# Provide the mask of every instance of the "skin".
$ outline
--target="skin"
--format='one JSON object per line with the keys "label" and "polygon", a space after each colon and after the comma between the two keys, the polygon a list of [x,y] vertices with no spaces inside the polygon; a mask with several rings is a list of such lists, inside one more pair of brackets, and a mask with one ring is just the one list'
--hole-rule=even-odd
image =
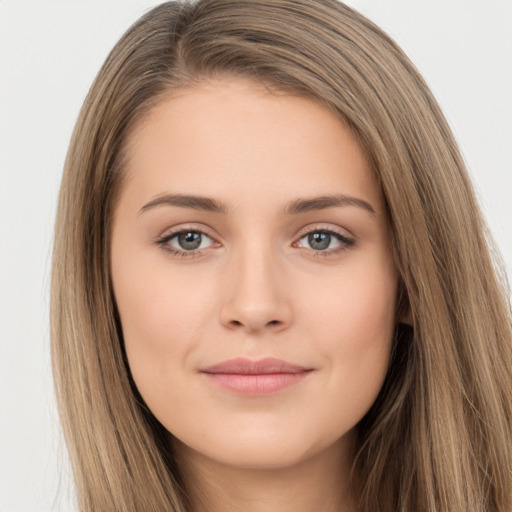
{"label": "skin", "polygon": [[[270,91],[248,80],[225,78],[174,92],[151,111],[129,136],[127,174],[114,216],[111,251],[112,277],[130,368],[139,391],[153,414],[166,428],[191,485],[195,510],[264,512],[351,511],[349,474],[354,455],[356,426],[374,402],[386,375],[395,323],[396,273],[382,194],[359,143],[332,112],[310,99]],[[306,378],[293,386],[262,396],[244,396],[222,389],[199,371],[204,367],[237,357],[255,360],[270,356],[311,369]],[[285,211],[294,201],[342,194],[367,202],[374,212],[353,202],[303,211]],[[222,212],[160,202],[168,194],[208,197],[225,206]],[[202,232],[200,249],[185,252],[176,234],[179,230]],[[327,249],[313,247],[307,234],[333,232]]]}

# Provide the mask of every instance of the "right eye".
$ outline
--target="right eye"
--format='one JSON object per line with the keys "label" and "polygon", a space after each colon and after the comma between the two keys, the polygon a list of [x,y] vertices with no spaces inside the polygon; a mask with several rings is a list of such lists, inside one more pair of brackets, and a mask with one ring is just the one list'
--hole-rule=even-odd
{"label": "right eye", "polygon": [[197,231],[185,230],[187,231],[182,231],[175,234],[169,239],[167,243],[177,249],[187,251],[192,251],[205,248],[209,246],[212,241],[207,235],[201,232]]}
{"label": "right eye", "polygon": [[201,254],[203,250],[207,249],[216,245],[216,243],[212,238],[202,231],[195,229],[182,229],[166,235],[157,240],[157,244],[167,251],[174,255],[185,257],[192,257]]}

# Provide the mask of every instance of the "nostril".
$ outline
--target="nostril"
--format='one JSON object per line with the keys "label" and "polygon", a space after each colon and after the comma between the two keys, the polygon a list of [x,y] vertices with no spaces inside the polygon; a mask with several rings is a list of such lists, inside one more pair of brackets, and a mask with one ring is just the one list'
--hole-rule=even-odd
{"label": "nostril", "polygon": [[[231,320],[230,323],[231,327],[235,327],[237,328],[245,326],[244,322],[237,320]],[[267,322],[265,325],[268,327],[277,326],[281,325],[282,322],[278,320],[274,320]]]}

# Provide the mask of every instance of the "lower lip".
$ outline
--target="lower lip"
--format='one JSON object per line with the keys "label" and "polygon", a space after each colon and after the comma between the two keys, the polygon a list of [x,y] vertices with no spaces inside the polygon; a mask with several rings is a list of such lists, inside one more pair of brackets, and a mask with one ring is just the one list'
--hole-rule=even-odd
{"label": "lower lip", "polygon": [[290,373],[262,374],[253,375],[241,374],[205,373],[209,380],[214,382],[217,385],[227,390],[238,394],[255,396],[271,394],[292,386],[304,380],[312,371],[302,371],[304,372]]}

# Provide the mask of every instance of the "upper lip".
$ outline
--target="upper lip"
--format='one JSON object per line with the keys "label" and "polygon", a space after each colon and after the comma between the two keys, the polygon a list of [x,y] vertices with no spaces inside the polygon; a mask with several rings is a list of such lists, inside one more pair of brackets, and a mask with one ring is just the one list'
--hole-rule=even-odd
{"label": "upper lip", "polygon": [[274,358],[266,358],[254,361],[244,358],[237,358],[229,360],[201,369],[200,372],[213,374],[218,373],[228,374],[251,375],[273,374],[284,373],[299,373],[311,370],[311,368],[301,366],[289,363],[285,361]]}

